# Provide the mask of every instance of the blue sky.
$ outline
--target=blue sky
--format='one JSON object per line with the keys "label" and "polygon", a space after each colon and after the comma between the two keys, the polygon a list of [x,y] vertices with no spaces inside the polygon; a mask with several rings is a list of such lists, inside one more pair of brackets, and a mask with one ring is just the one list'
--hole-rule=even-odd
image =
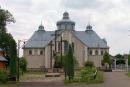
{"label": "blue sky", "polygon": [[76,22],[76,30],[85,30],[88,23],[89,21],[93,27],[93,30],[97,32],[98,35],[102,38],[106,38],[107,41],[110,48],[110,54],[114,55],[118,53],[124,54],[125,53],[129,53],[130,47],[130,31],[129,33],[130,27],[130,0],[0,0],[1,9],[2,8],[9,10],[13,15],[16,21],[16,23],[12,24],[8,24],[7,29],[8,27],[8,32],[9,32],[13,35],[16,40],[21,39],[29,39],[34,32],[39,28],[37,27],[41,24],[41,20],[45,28],[45,30],[55,30],[56,28],[56,22],[62,18],[62,15],[64,11],[68,11],[70,14],[70,18],[74,21]]}

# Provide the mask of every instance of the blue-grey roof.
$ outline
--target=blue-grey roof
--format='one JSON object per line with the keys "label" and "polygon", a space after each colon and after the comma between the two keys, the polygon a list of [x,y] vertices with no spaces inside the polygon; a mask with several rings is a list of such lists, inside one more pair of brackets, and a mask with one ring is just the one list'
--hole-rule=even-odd
{"label": "blue-grey roof", "polygon": [[7,59],[2,56],[0,56],[0,61],[7,61]]}
{"label": "blue-grey roof", "polygon": [[[107,45],[107,43],[97,35],[95,31],[91,30],[88,30],[84,31],[73,31],[73,34],[83,43],[88,47],[91,48],[109,48]],[[29,39],[24,47],[25,48],[43,48],[47,45],[48,45],[49,42],[55,38],[54,35],[55,32],[54,31],[50,31],[38,30],[39,31],[35,31],[35,32],[31,38]],[[64,31],[59,32],[61,33]]]}
{"label": "blue-grey roof", "polygon": [[25,48],[42,48],[46,46],[54,37],[55,36],[51,34],[54,34],[54,31],[50,31],[38,30],[39,31],[35,31],[35,32],[32,36],[27,42],[24,47]]}
{"label": "blue-grey roof", "polygon": [[95,31],[91,30],[87,30],[85,31],[78,31],[74,32],[74,35],[86,45],[87,47],[92,48],[99,48],[97,47],[102,48],[108,48],[107,43],[97,35]]}

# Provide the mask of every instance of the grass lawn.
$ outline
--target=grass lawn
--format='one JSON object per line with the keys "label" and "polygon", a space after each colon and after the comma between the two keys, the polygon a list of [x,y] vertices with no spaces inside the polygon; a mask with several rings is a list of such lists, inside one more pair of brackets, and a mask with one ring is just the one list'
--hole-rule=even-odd
{"label": "grass lawn", "polygon": [[73,80],[71,81],[67,80],[69,79],[65,80],[66,85],[67,84],[69,83],[76,84],[94,84],[103,83],[104,81],[103,72],[101,71],[97,71],[97,74],[95,79],[93,79],[85,80],[81,79],[81,72],[80,74],[81,71],[80,70],[75,72],[75,76]]}
{"label": "grass lawn", "polygon": [[20,82],[33,81],[31,80],[43,79],[45,77],[45,73],[43,72],[28,72],[24,73],[24,74],[20,76]]}
{"label": "grass lawn", "polygon": [[130,77],[130,72],[128,72],[128,76]]}

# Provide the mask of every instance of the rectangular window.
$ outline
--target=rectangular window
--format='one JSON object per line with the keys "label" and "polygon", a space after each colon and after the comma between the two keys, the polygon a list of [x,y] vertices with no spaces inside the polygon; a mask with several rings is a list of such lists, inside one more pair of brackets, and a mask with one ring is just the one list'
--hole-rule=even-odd
{"label": "rectangular window", "polygon": [[74,42],[72,42],[72,46],[73,52],[73,54],[75,49],[74,48]]}
{"label": "rectangular window", "polygon": [[62,51],[61,50],[61,44],[62,43],[58,42],[58,52]]}
{"label": "rectangular window", "polygon": [[43,55],[43,52],[44,51],[40,50],[40,55]]}
{"label": "rectangular window", "polygon": [[28,53],[30,55],[32,55],[32,50],[29,50]]}
{"label": "rectangular window", "polygon": [[43,55],[43,50],[39,49],[38,49],[37,53],[39,54],[37,55]]}
{"label": "rectangular window", "polygon": [[68,41],[64,41],[64,52],[66,53],[68,50],[69,46]]}

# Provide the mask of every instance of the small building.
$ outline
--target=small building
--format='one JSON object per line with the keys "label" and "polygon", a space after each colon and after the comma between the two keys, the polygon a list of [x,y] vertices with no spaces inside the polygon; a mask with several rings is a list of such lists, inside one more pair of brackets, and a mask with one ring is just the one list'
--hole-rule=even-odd
{"label": "small building", "polygon": [[0,69],[5,69],[7,64],[7,60],[4,56],[5,54],[4,49],[3,51],[0,47]]}
{"label": "small building", "polygon": [[36,70],[44,68],[50,68],[54,67],[55,58],[55,54],[58,53],[60,54],[58,55],[63,55],[67,52],[69,43],[70,44],[72,44],[73,49],[75,58],[78,62],[78,67],[83,67],[86,61],[93,61],[95,66],[97,67],[101,67],[101,61],[103,58],[104,53],[107,52],[109,53],[109,47],[106,40],[99,37],[97,33],[95,32],[90,24],[88,24],[84,30],[85,31],[77,31],[75,28],[75,22],[70,19],[69,14],[68,12],[65,12],[62,19],[56,23],[57,29],[54,31],[46,31],[43,25],[41,24],[38,29],[39,30],[35,31],[31,38],[27,41],[23,48],[23,55],[26,59],[28,63],[27,67],[30,71],[30,69]]}

